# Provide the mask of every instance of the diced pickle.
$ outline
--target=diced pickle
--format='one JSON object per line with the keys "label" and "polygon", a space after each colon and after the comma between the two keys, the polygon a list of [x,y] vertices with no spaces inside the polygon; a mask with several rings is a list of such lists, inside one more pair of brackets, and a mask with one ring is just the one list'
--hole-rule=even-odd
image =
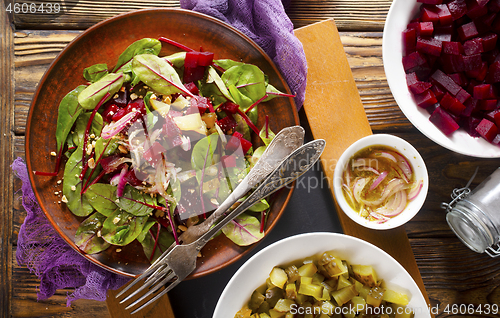
{"label": "diced pickle", "polygon": [[341,260],[337,258],[333,258],[331,262],[328,263],[323,265],[326,271],[330,277],[336,277],[344,274],[348,272],[347,268],[343,265]]}
{"label": "diced pickle", "polygon": [[252,314],[252,310],[245,306],[239,311],[235,314],[234,318],[250,318]]}
{"label": "diced pickle", "polygon": [[283,289],[284,286],[288,279],[286,272],[282,269],[278,267],[274,267],[271,272],[269,277],[273,285]]}
{"label": "diced pickle", "polygon": [[280,312],[273,309],[272,308],[269,312],[270,317],[273,318],[281,318],[285,317],[285,313]]}
{"label": "diced pickle", "polygon": [[356,296],[351,299],[351,302],[353,306],[353,307],[356,311],[357,312],[363,311],[366,305],[366,302],[364,298],[360,296]]}
{"label": "diced pickle", "polygon": [[295,265],[291,265],[286,268],[285,271],[288,277],[288,281],[291,283],[295,282],[296,280],[300,279],[300,276],[297,268]]}
{"label": "diced pickle", "polygon": [[383,288],[379,287],[373,287],[368,294],[366,301],[366,303],[370,305],[375,307],[379,307],[382,301],[384,294],[385,290]]}
{"label": "diced pickle", "polygon": [[408,296],[405,294],[399,293],[392,290],[386,290],[383,297],[383,300],[387,302],[393,303],[399,305],[404,306],[408,305],[409,299],[408,301]]}
{"label": "diced pickle", "polygon": [[321,307],[321,312],[324,313],[332,314],[335,312],[335,308],[336,306],[330,301],[326,300],[322,302]]}
{"label": "diced pickle", "polygon": [[260,313],[259,316],[259,318],[270,318],[270,316],[266,313]]}
{"label": "diced pickle", "polygon": [[285,290],[286,298],[291,299],[296,299],[297,295],[296,285],[293,283],[289,283],[288,285],[287,283]]}
{"label": "diced pickle", "polygon": [[260,306],[257,311],[257,312],[261,314],[264,313],[268,313],[271,308],[271,307],[267,301],[264,301]]}
{"label": "diced pickle", "polygon": [[358,293],[356,290],[354,284],[349,286],[342,289],[338,290],[332,292],[332,296],[335,300],[339,306],[341,306],[351,300],[353,297],[358,295]]}
{"label": "diced pickle", "polygon": [[317,268],[315,264],[313,263],[309,263],[302,265],[298,270],[300,276],[303,277],[311,277],[317,272]]}
{"label": "diced pickle", "polygon": [[295,303],[293,300],[289,299],[279,299],[274,308],[274,310],[285,313],[290,311],[292,307],[293,303],[294,305]]}
{"label": "diced pickle", "polygon": [[321,284],[325,279],[325,277],[319,273],[315,273],[312,277],[312,283],[317,284]]}
{"label": "diced pickle", "polygon": [[303,283],[302,280],[298,292],[301,294],[312,296],[318,299],[322,298],[323,294],[323,289],[325,288],[321,285],[318,285],[310,283],[311,284]]}
{"label": "diced pickle", "polygon": [[253,311],[251,312],[256,312],[261,305],[265,300],[265,296],[256,290],[252,293],[250,300],[248,304],[248,307]]}
{"label": "diced pickle", "polygon": [[377,276],[372,266],[368,265],[351,265],[354,277],[360,282],[364,285],[366,285],[370,287],[373,287],[378,286],[378,281]]}
{"label": "diced pickle", "polygon": [[348,280],[344,277],[346,276],[340,276],[338,280],[337,290],[347,287],[351,285],[353,284]]}
{"label": "diced pickle", "polygon": [[364,298],[365,299],[367,298],[369,291],[370,293],[370,288],[364,285],[358,281],[354,280],[354,284],[356,289],[360,296]]}
{"label": "diced pickle", "polygon": [[268,289],[266,292],[266,300],[269,304],[271,308],[274,308],[275,305],[278,300],[284,297],[284,291],[278,287],[273,287],[275,288]]}

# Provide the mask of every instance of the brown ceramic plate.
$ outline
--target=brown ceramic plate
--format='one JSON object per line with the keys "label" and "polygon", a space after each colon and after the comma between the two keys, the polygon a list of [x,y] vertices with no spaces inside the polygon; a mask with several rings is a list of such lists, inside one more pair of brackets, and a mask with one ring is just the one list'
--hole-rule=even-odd
{"label": "brown ceramic plate", "polygon": [[[32,186],[44,213],[61,236],[74,248],[80,252],[74,243],[74,235],[82,219],[73,215],[64,204],[56,203],[60,199],[53,193],[63,188],[55,182],[63,177],[63,167],[57,177],[35,176],[32,171],[53,171],[55,164],[55,158],[50,156],[50,152],[56,149],[55,134],[58,106],[64,95],[85,81],[82,76],[84,68],[99,63],[107,63],[108,67],[114,66],[120,53],[134,41],[145,37],[156,38],[164,36],[196,49],[203,47],[203,50],[214,52],[216,58],[228,58],[258,65],[269,77],[269,82],[282,91],[291,92],[271,60],[260,47],[238,30],[214,18],[194,12],[178,9],[146,9],[127,13],[106,20],[88,29],[73,40],[54,60],[42,78],[35,93],[28,119],[26,138],[26,158]],[[112,247],[103,252],[93,255],[82,254],[91,261],[111,271],[128,276],[134,276],[143,272],[149,265],[140,245],[136,242],[122,248],[121,253]],[[202,253],[203,257],[199,258],[197,268],[191,277],[201,276],[215,271],[237,260],[252,247],[238,247],[222,235],[208,242]],[[276,132],[283,128],[298,124],[298,117],[293,98],[276,98],[260,106],[259,123],[263,124],[266,113],[271,119],[271,129]],[[284,189],[274,197],[266,231],[273,227],[282,213],[292,193],[292,189]],[[180,50],[164,44],[160,55],[167,55]]]}

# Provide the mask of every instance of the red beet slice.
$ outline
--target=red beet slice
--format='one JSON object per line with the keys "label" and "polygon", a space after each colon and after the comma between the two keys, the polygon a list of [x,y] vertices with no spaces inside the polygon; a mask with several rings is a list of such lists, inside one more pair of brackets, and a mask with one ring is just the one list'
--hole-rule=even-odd
{"label": "red beet slice", "polygon": [[403,31],[403,56],[407,56],[411,53],[416,51],[416,43],[417,33],[415,28],[410,28]]}
{"label": "red beet slice", "polygon": [[490,32],[482,36],[482,43],[484,52],[490,51],[494,49],[495,49],[498,37],[499,36],[495,33]]}
{"label": "red beet slice", "polygon": [[450,135],[452,132],[456,131],[459,127],[459,126],[449,113],[448,113],[441,107],[437,107],[430,117],[429,120],[439,129],[446,135]]}
{"label": "red beet slice", "polygon": [[457,28],[457,32],[462,41],[464,41],[475,37],[479,34],[475,25],[474,20],[470,22],[465,24]]}
{"label": "red beet slice", "polygon": [[473,91],[473,97],[476,99],[486,99],[490,98],[490,93],[491,85],[489,84],[482,84],[474,86]]}
{"label": "red beet slice", "polygon": [[421,13],[421,21],[423,21],[419,23],[425,23],[429,22],[431,23],[435,22],[439,22],[439,12],[440,10],[434,5],[427,5],[425,4],[420,7]]}
{"label": "red beet slice", "polygon": [[500,112],[496,113],[494,116],[494,120],[498,128],[499,126],[500,128]]}
{"label": "red beet slice", "polygon": [[475,19],[480,17],[488,13],[488,9],[485,5],[481,5],[475,0],[467,0],[466,3],[468,10],[466,14],[466,15],[472,19]]}
{"label": "red beet slice", "polygon": [[420,36],[431,37],[434,31],[434,29],[433,22],[420,22],[418,27],[417,31]]}
{"label": "red beet slice", "polygon": [[417,76],[415,72],[413,72],[406,75],[407,84],[411,91],[415,94],[420,94],[424,92],[429,89],[432,85],[431,83],[419,81]]}
{"label": "red beet slice", "polygon": [[466,14],[467,10],[467,6],[464,0],[455,0],[448,3],[448,8],[451,14],[454,21],[462,17]]}
{"label": "red beet slice", "polygon": [[490,0],[487,5],[488,8],[490,12],[494,12],[496,13],[500,12],[500,0]]}
{"label": "red beet slice", "polygon": [[416,50],[422,53],[423,53],[435,56],[440,56],[442,49],[442,43],[441,41],[437,39],[429,38],[417,37]]}
{"label": "red beet slice", "polygon": [[428,64],[427,63],[425,56],[419,52],[413,52],[407,56],[403,57],[403,65],[406,73],[407,72],[413,72],[416,68],[421,67]]}
{"label": "red beet slice", "polygon": [[481,110],[487,111],[491,111],[497,108],[497,102],[499,102],[495,99],[489,99],[485,100],[480,100],[479,106]]}
{"label": "red beet slice", "polygon": [[450,41],[448,42],[443,42],[442,45],[442,52],[445,54],[456,55],[460,55],[464,53],[464,51],[463,46],[461,42]]}
{"label": "red beet slice", "polygon": [[461,89],[461,87],[452,80],[454,79],[451,78],[443,72],[441,70],[437,69],[431,76],[431,80],[432,80],[439,84],[446,90],[452,94],[454,96],[458,94]]}
{"label": "red beet slice", "polygon": [[471,97],[471,96],[466,90],[462,89],[461,89],[457,95],[455,96],[460,103],[465,104]]}
{"label": "red beet slice", "polygon": [[465,41],[463,45],[463,47],[465,55],[470,55],[479,54],[484,52],[483,45],[483,39],[481,38],[473,38],[473,39]]}
{"label": "red beet slice", "polygon": [[452,16],[446,4],[440,4],[436,5],[436,7],[438,9],[438,13],[439,21],[441,25],[448,25],[452,24],[453,20]]}
{"label": "red beet slice", "polygon": [[415,94],[414,97],[417,104],[419,106],[422,108],[426,108],[435,104],[438,102],[437,99],[434,94],[431,90],[428,90],[421,94]]}
{"label": "red beet slice", "polygon": [[487,81],[490,83],[495,83],[500,82],[500,63],[498,60],[490,65],[488,70]]}
{"label": "red beet slice", "polygon": [[448,93],[446,93],[440,101],[440,105],[452,114],[458,116],[460,116],[462,112],[466,107],[459,101]]}
{"label": "red beet slice", "polygon": [[498,129],[496,125],[492,122],[485,118],[483,118],[476,128],[476,131],[484,138],[490,142],[492,142],[495,137],[498,133]]}

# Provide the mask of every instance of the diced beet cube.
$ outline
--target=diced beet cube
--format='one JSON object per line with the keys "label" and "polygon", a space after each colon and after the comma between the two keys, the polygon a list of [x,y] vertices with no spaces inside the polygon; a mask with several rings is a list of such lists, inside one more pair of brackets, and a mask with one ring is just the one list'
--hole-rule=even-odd
{"label": "diced beet cube", "polygon": [[479,84],[481,85],[476,85],[473,89],[473,97],[476,99],[486,99],[490,98],[490,93],[491,85],[489,84]]}
{"label": "diced beet cube", "polygon": [[441,4],[442,2],[442,0],[417,0],[417,2],[427,4]]}
{"label": "diced beet cube", "polygon": [[470,55],[479,54],[484,52],[483,46],[483,42],[482,38],[474,38],[464,42],[463,45],[465,55]]}
{"label": "diced beet cube", "polygon": [[459,116],[460,116],[462,112],[466,107],[459,101],[448,93],[446,93],[440,101],[441,106],[454,115]]}
{"label": "diced beet cube", "polygon": [[406,75],[407,84],[411,91],[416,94],[421,94],[432,86],[433,85],[427,82],[423,82],[418,80],[416,73],[413,72]]}
{"label": "diced beet cube", "polygon": [[417,38],[417,42],[416,47],[417,51],[427,54],[435,56],[440,56],[442,48],[442,44],[441,40],[418,37]]}
{"label": "diced beet cube", "polygon": [[482,43],[484,52],[490,51],[494,49],[495,49],[498,37],[499,36],[495,33],[490,32],[482,36]]}
{"label": "diced beet cube", "polygon": [[203,66],[197,66],[193,68],[184,66],[184,70],[183,77],[184,82],[194,82],[203,79],[205,72],[205,67]]}
{"label": "diced beet cube", "polygon": [[448,3],[448,8],[451,14],[454,21],[464,16],[467,12],[467,6],[465,0],[455,0]]}
{"label": "diced beet cube", "polygon": [[440,58],[440,63],[443,70],[447,73],[454,73],[461,72],[465,71],[465,67],[462,55],[456,55],[442,54]]}
{"label": "diced beet cube", "polygon": [[471,96],[466,90],[462,89],[461,89],[459,93],[456,96],[457,100],[461,103],[463,104],[468,101],[471,97]]}
{"label": "diced beet cube", "polygon": [[447,25],[452,24],[453,20],[452,16],[446,4],[440,4],[436,5],[436,7],[438,10],[438,14],[439,20],[441,25]]}
{"label": "diced beet cube", "polygon": [[416,43],[417,33],[415,28],[411,28],[409,29],[405,29],[403,32],[403,56],[406,56],[413,52],[415,52],[416,48]]}
{"label": "diced beet cube", "polygon": [[157,163],[162,157],[162,153],[163,155],[166,151],[166,150],[159,142],[155,142],[151,147],[144,151],[143,156],[146,161],[153,165]]}
{"label": "diced beet cube", "polygon": [[464,117],[461,122],[462,126],[467,133],[471,136],[475,138],[480,136],[476,129],[481,120],[481,119],[478,118],[473,116],[467,116],[469,117]]}
{"label": "diced beet cube", "polygon": [[467,0],[466,2],[468,10],[466,14],[468,16],[472,19],[475,19],[484,15],[488,13],[488,11],[487,7],[483,5],[484,6],[479,5],[477,1],[475,0]]}
{"label": "diced beet cube", "polygon": [[429,89],[434,93],[434,94],[438,100],[442,98],[444,96],[445,92],[445,91],[438,86],[434,85]]}
{"label": "diced beet cube", "polygon": [[238,132],[234,132],[230,139],[226,145],[226,149],[230,151],[236,151],[240,146],[241,145],[243,153],[245,155],[252,146],[251,142],[245,139],[242,134]]}
{"label": "diced beet cube", "polygon": [[190,68],[194,68],[198,66],[198,62],[199,52],[194,51],[192,52],[186,52],[186,56],[184,62],[184,67]]}
{"label": "diced beet cube", "polygon": [[493,63],[489,66],[487,80],[490,83],[495,83],[500,82],[500,62],[498,61]]}
{"label": "diced beet cube", "polygon": [[484,138],[490,142],[492,142],[494,138],[498,133],[498,129],[496,125],[492,122],[487,119],[483,118],[476,128],[476,131]]}
{"label": "diced beet cube", "polygon": [[449,113],[448,113],[441,107],[437,107],[434,112],[433,112],[429,118],[430,121],[439,129],[446,135],[448,135],[455,131],[459,128],[459,126]]}
{"label": "diced beet cube", "polygon": [[458,94],[458,93],[461,89],[461,87],[457,84],[447,75],[440,70],[438,68],[431,76],[431,80],[432,80],[439,84],[446,90],[452,94],[454,96]]}
{"label": "diced beet cube", "polygon": [[458,42],[451,41],[447,42],[443,42],[442,45],[443,45],[442,52],[445,54],[455,55],[459,55],[464,53],[464,50],[461,42]]}
{"label": "diced beet cube", "polygon": [[199,94],[199,90],[197,86],[192,82],[189,82],[184,85],[189,91],[195,95],[198,95]]}
{"label": "diced beet cube", "polygon": [[472,55],[468,55],[462,56],[463,61],[464,65],[464,70],[466,71],[470,71],[480,69],[482,66],[483,62],[480,54],[476,54]]}
{"label": "diced beet cube", "polygon": [[212,52],[199,52],[198,61],[198,65],[203,66],[208,66],[212,64],[214,56],[214,53]]}
{"label": "diced beet cube", "polygon": [[416,68],[423,65],[427,64],[427,62],[424,55],[419,52],[414,52],[406,56],[404,56],[402,60],[405,71],[406,73],[411,72]]}
{"label": "diced beet cube", "polygon": [[417,31],[420,36],[430,37],[432,35],[434,31],[433,22],[420,22]]}
{"label": "diced beet cube", "polygon": [[488,4],[489,0],[476,0],[477,4],[480,6],[486,6]]}
{"label": "diced beet cube", "polygon": [[480,100],[479,104],[479,108],[482,110],[487,111],[491,111],[497,108],[497,103],[499,102],[495,99],[488,99],[486,100]]}
{"label": "diced beet cube", "polygon": [[234,118],[231,114],[228,114],[227,116],[217,121],[217,123],[224,133],[229,134],[236,128],[237,124],[236,120]]}
{"label": "diced beet cube", "polygon": [[421,94],[415,94],[414,97],[417,104],[419,106],[422,108],[426,108],[437,103],[437,99],[434,94],[431,90],[428,90]]}
{"label": "diced beet cube", "polygon": [[500,128],[500,112],[496,113],[494,116],[494,120],[498,128],[499,126]]}
{"label": "diced beet cube", "polygon": [[195,108],[200,114],[203,114],[209,110],[210,110],[211,106],[211,100],[208,98],[197,95],[196,95],[190,99],[191,107],[191,108]]}
{"label": "diced beet cube", "polygon": [[435,32],[433,38],[442,42],[448,42],[452,41],[453,38],[451,34],[447,33],[440,33],[436,31]]}
{"label": "diced beet cube", "polygon": [[239,105],[234,103],[230,101],[228,101],[219,106],[218,111],[221,110],[225,112],[227,114],[235,114],[238,112],[239,106]]}
{"label": "diced beet cube", "polygon": [[421,22],[419,23],[426,22],[439,22],[439,17],[438,12],[439,14],[439,9],[434,5],[429,5],[425,4],[420,7],[420,14]]}
{"label": "diced beet cube", "polygon": [[479,81],[483,81],[487,75],[488,69],[487,63],[483,61],[481,67],[479,68],[467,71],[466,72],[467,76],[468,76],[471,78],[473,78]]}
{"label": "diced beet cube", "polygon": [[496,123],[495,116],[496,114],[500,113],[500,109],[496,109],[492,111],[491,111],[487,113],[486,112],[485,118],[486,118],[491,121]]}
{"label": "diced beet cube", "polygon": [[487,5],[488,8],[490,12],[496,12],[496,13],[500,12],[500,0],[490,0]]}
{"label": "diced beet cube", "polygon": [[464,87],[468,85],[468,81],[466,77],[463,73],[459,72],[461,73],[457,73],[449,74],[449,75],[455,82],[456,83],[461,86]]}
{"label": "diced beet cube", "polygon": [[500,143],[500,134],[497,134],[493,139],[491,142],[492,144],[499,145]]}
{"label": "diced beet cube", "polygon": [[464,41],[478,36],[478,32],[474,22],[472,20],[471,22],[464,24],[457,28],[457,32],[462,41]]}

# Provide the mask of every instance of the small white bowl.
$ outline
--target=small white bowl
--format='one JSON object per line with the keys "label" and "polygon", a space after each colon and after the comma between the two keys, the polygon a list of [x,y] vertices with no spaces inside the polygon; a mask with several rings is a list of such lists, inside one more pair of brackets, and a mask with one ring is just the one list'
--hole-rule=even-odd
{"label": "small white bowl", "polygon": [[[335,167],[333,184],[335,197],[337,202],[345,214],[357,223],[368,228],[380,230],[392,229],[403,225],[415,216],[421,208],[427,196],[429,181],[428,175],[425,163],[418,151],[409,143],[403,139],[389,134],[375,134],[361,138],[346,149],[339,159]],[[408,202],[406,208],[398,215],[383,223],[379,223],[365,219],[359,215],[359,213],[352,209],[345,199],[342,189],[342,178],[343,172],[347,166],[349,161],[355,153],[369,146],[374,145],[389,146],[407,158],[411,165],[415,174],[415,180],[423,180],[423,186],[416,198]]]}
{"label": "small white bowl", "polygon": [[242,265],[227,284],[219,299],[212,317],[216,318],[225,317],[233,317],[248,301],[253,291],[265,283],[273,267],[287,264],[326,251],[332,251],[339,257],[347,260],[351,264],[372,265],[379,278],[383,279],[388,288],[408,295],[409,301],[408,307],[414,309],[416,318],[431,318],[426,301],[416,283],[405,269],[391,256],[379,248],[363,240],[346,235],[334,233],[317,232],[297,235],[286,238],[272,244],[261,250]]}
{"label": "small white bowl", "polygon": [[391,91],[397,103],[401,110],[412,124],[431,140],[444,147],[454,152],[475,157],[488,158],[500,158],[500,147],[490,143],[483,138],[476,138],[472,137],[463,129],[459,129],[448,136],[442,133],[433,123],[429,121],[430,114],[424,109],[417,106],[410,91],[407,86],[404,68],[402,62],[402,54],[403,40],[402,33],[406,28],[411,19],[415,18],[418,13],[421,4],[415,0],[393,0],[384,27],[382,43],[382,54],[385,73]]}

